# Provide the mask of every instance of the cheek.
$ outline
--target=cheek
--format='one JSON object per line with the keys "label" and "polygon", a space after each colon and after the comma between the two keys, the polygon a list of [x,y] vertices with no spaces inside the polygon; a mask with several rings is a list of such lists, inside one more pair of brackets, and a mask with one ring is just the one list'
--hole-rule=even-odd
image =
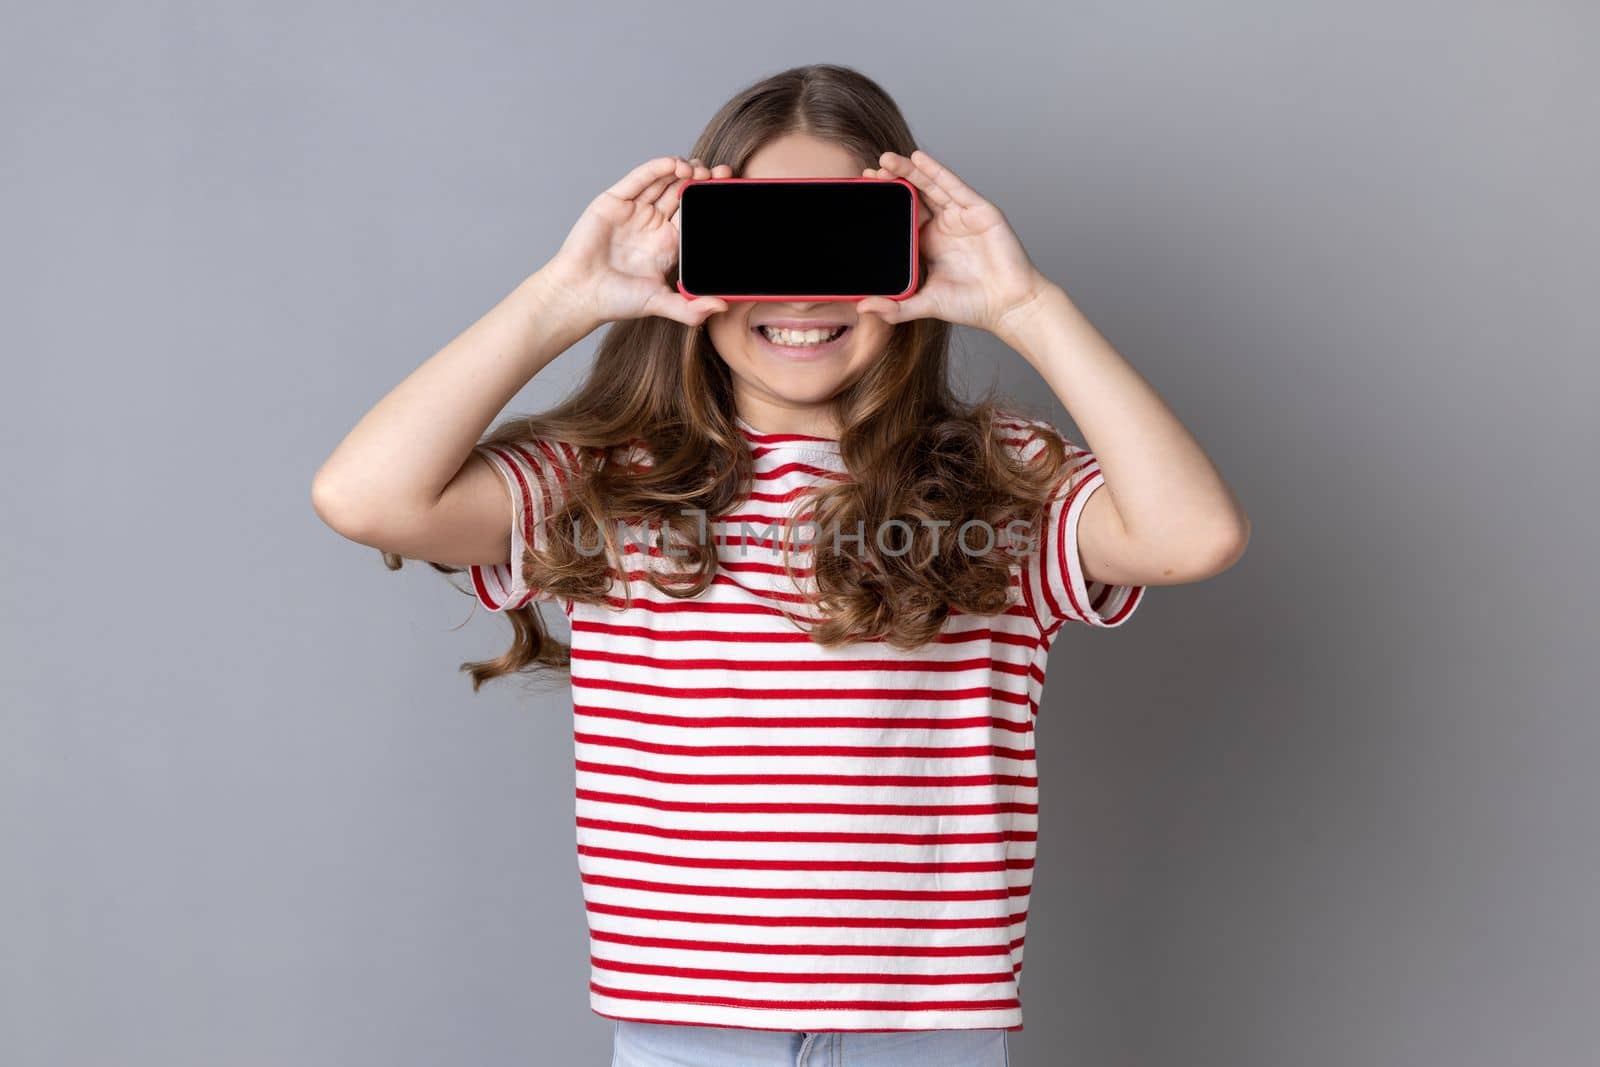
{"label": "cheek", "polygon": [[746,345],[748,328],[740,323],[723,322],[719,323],[707,322],[707,335],[714,349],[725,359],[729,356],[737,356],[747,351]]}
{"label": "cheek", "polygon": [[881,322],[875,322],[871,327],[857,327],[857,340],[855,356],[858,360],[866,362],[879,358],[885,350],[893,328]]}

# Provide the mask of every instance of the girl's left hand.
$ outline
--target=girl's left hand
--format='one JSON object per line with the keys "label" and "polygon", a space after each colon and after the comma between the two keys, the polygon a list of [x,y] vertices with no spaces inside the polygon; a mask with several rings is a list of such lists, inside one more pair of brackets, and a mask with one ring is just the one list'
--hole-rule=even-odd
{"label": "girl's left hand", "polygon": [[888,151],[880,156],[880,168],[865,168],[863,177],[906,178],[918,188],[919,212],[929,216],[919,224],[919,249],[929,264],[919,289],[902,301],[872,296],[858,301],[858,313],[876,314],[889,324],[930,317],[995,332],[1010,312],[1020,309],[1050,284],[1032,263],[1000,209],[977,194],[950,170],[919,149],[907,157]]}

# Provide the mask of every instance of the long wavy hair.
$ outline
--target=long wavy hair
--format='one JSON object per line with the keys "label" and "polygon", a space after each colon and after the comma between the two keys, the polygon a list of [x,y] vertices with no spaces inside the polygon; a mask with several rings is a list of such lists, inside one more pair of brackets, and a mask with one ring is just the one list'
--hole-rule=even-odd
{"label": "long wavy hair", "polygon": [[[1038,531],[1047,495],[1063,476],[1069,456],[1057,435],[1045,434],[1046,448],[1026,464],[1008,454],[997,419],[1023,410],[992,391],[971,403],[957,397],[949,378],[950,324],[922,318],[893,326],[883,355],[830,400],[842,431],[837,446],[847,477],[810,491],[811,519],[820,529],[877,530],[893,518],[909,523],[911,532],[882,551],[872,535],[852,549],[818,537],[810,548],[816,621],[808,627],[810,638],[825,647],[872,639],[911,649],[935,638],[952,612],[993,615],[1006,609],[1013,557],[1003,552],[969,553],[947,532],[979,519],[998,532],[1019,521]],[[749,447],[736,424],[730,373],[703,329],[655,316],[612,323],[605,331],[586,379],[560,404],[537,415],[509,417],[479,442],[498,446],[541,435],[571,444],[580,458],[558,509],[548,517],[546,546],[527,545],[520,563],[525,581],[553,599],[606,604],[614,578],[628,575],[617,524],[639,524],[668,538],[677,565],[634,572],[665,596],[690,599],[710,587],[718,568],[715,544],[702,541],[695,509],[712,518],[732,513],[748,495],[752,478]],[[687,154],[711,167],[727,163],[736,177],[763,144],[798,131],[845,147],[867,168],[886,150],[908,156],[917,146],[899,108],[875,81],[848,67],[818,63],[782,71],[744,88],[715,114]],[[551,635],[537,601],[505,612],[514,630],[512,647],[493,660],[463,663],[475,689],[505,674],[558,674],[570,669],[570,647]],[[385,552],[386,565],[398,570],[401,558]],[[449,575],[463,568],[429,562]],[[631,462],[642,446],[649,462]],[[672,285],[676,264],[662,279]]]}

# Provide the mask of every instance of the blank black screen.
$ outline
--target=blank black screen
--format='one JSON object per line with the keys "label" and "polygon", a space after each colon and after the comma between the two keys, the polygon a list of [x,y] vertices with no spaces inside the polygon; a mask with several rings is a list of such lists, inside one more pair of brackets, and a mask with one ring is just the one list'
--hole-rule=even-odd
{"label": "blank black screen", "polygon": [[680,200],[680,279],[684,288],[696,295],[763,296],[843,296],[900,295],[909,287],[912,271],[913,198],[911,190],[899,182],[878,180],[861,182],[809,182],[713,181],[686,186]]}

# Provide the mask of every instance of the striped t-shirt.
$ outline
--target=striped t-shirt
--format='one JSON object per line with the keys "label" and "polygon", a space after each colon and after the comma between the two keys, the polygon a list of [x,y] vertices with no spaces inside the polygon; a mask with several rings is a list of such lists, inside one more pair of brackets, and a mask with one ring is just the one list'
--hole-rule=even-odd
{"label": "striped t-shirt", "polygon": [[[1037,794],[1034,729],[1049,647],[1065,622],[1116,627],[1129,619],[1145,588],[1087,581],[1075,546],[1078,517],[1103,478],[1091,452],[1067,440],[1075,464],[1054,495],[1034,551],[1015,559],[1010,606],[998,616],[952,615],[936,642],[909,651],[874,640],[831,649],[814,644],[793,620],[814,618],[784,567],[769,524],[804,518],[806,488],[846,476],[836,440],[758,431],[740,418],[737,425],[751,448],[755,485],[738,512],[706,523],[720,558],[714,584],[694,600],[668,598],[642,580],[648,550],[628,544],[630,608],[614,567],[609,605],[558,601],[570,620],[577,857],[590,937],[590,1006],[601,1017],[792,1031],[1023,1028],[1019,990],[1036,844]],[[478,449],[503,475],[512,498],[511,557],[504,563],[469,568],[480,603],[497,612],[548,597],[521,579],[521,551],[560,502],[579,450],[559,440],[533,439]],[[1008,447],[1029,459],[1055,427],[1010,415],[1003,421]],[[804,584],[809,551],[792,557]],[[894,550],[901,534],[891,527],[883,542]]]}

